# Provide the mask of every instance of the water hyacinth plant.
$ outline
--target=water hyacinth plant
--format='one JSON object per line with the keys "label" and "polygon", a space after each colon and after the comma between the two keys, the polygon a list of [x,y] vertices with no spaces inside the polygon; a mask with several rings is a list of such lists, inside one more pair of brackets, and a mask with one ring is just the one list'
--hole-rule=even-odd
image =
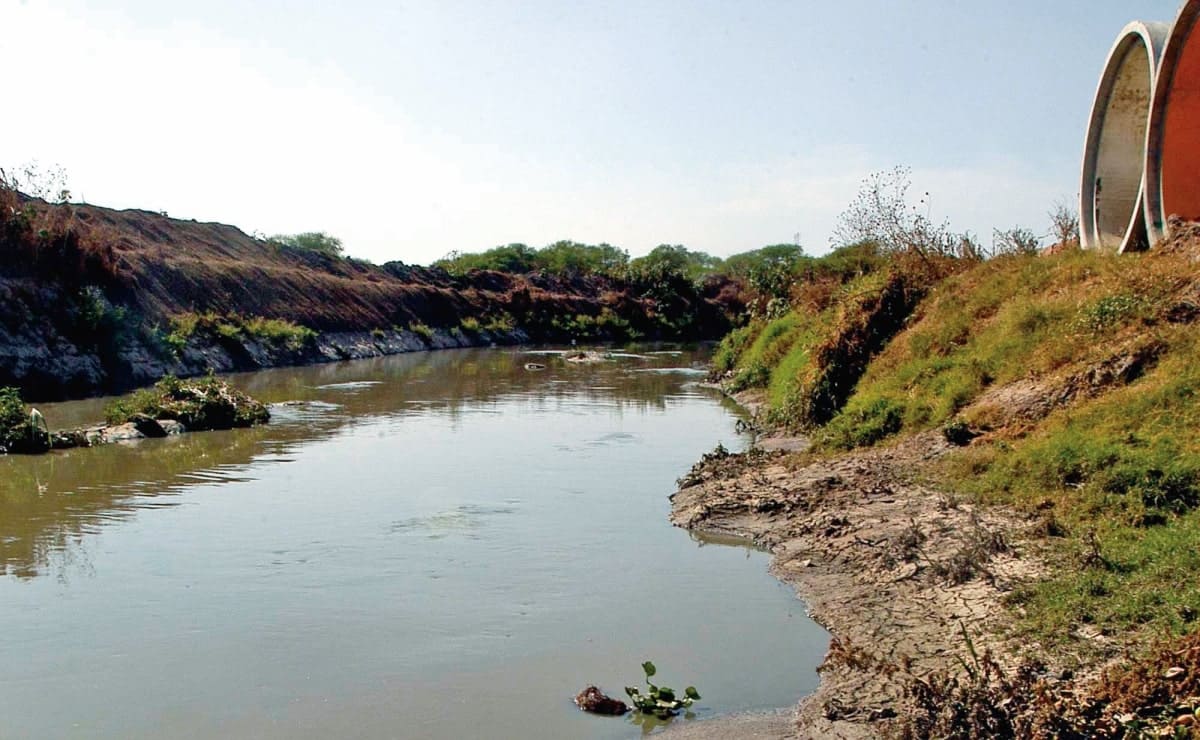
{"label": "water hyacinth plant", "polygon": [[649,680],[657,673],[654,663],[647,661],[641,664],[646,677],[647,693],[643,694],[637,687],[627,686],[625,690],[637,710],[644,714],[650,714],[662,719],[667,719],[678,714],[679,710],[689,707],[701,697],[694,686],[688,686],[683,692],[682,697],[676,695],[674,690],[665,686],[657,686]]}

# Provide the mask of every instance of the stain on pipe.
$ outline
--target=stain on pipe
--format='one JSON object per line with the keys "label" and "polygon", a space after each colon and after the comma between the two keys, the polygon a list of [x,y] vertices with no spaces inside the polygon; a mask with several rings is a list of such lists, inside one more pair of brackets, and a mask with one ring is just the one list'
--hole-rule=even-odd
{"label": "stain on pipe", "polygon": [[1085,144],[1080,191],[1080,234],[1083,247],[1124,251],[1145,249],[1149,242],[1144,210],[1144,180],[1146,169],[1146,137],[1161,57],[1170,28],[1166,23],[1132,22],[1122,30],[1110,52],[1098,86]]}
{"label": "stain on pipe", "polygon": [[1145,214],[1150,242],[1155,243],[1168,236],[1168,217],[1176,216],[1189,221],[1200,221],[1200,34],[1193,33],[1200,18],[1200,0],[1187,0],[1171,30],[1162,55],[1159,77],[1152,102],[1147,136]]}

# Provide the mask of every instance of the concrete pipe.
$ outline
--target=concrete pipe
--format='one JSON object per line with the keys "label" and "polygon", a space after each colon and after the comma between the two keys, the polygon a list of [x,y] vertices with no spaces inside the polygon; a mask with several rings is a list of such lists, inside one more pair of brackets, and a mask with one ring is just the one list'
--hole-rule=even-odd
{"label": "concrete pipe", "polygon": [[1147,127],[1162,52],[1170,27],[1165,23],[1134,22],[1124,28],[1110,52],[1097,90],[1084,150],[1080,196],[1080,234],[1083,247],[1122,251],[1144,249],[1148,244],[1143,195]]}
{"label": "concrete pipe", "polygon": [[1167,219],[1171,216],[1178,216],[1185,220],[1200,221],[1200,34],[1193,33],[1200,15],[1200,0],[1189,0],[1184,5],[1171,31],[1162,56],[1158,81],[1151,107],[1147,141],[1145,214],[1151,243],[1156,243],[1168,235]]}

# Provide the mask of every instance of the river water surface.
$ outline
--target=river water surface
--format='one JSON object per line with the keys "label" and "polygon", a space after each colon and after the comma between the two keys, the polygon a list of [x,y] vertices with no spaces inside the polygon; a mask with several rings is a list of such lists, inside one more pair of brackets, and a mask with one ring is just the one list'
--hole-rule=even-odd
{"label": "river water surface", "polygon": [[[790,705],[817,684],[814,669],[828,642],[789,590],[766,574],[766,555],[735,543],[709,542],[668,526],[667,515],[675,478],[718,442],[740,448],[734,410],[697,385],[700,355],[655,353],[581,366],[516,350],[475,350],[429,353],[233,376],[231,382],[267,402],[287,402],[264,427],[58,453],[38,458],[0,457],[0,738],[629,738],[655,730],[633,718],[598,718],[577,711],[569,697],[592,682],[616,694],[641,681],[640,662],[654,660],[663,684],[699,687],[696,717]],[[42,407],[52,427],[69,427],[100,418],[100,400]],[[548,365],[545,371],[526,371],[528,361]]]}

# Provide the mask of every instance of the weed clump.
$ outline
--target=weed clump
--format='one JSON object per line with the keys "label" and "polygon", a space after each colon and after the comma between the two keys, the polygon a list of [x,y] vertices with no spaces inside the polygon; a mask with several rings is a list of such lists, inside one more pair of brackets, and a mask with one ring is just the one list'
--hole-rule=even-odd
{"label": "weed clump", "polygon": [[417,335],[424,341],[428,343],[432,341],[434,336],[434,329],[422,322],[413,322],[408,325],[408,330]]}

